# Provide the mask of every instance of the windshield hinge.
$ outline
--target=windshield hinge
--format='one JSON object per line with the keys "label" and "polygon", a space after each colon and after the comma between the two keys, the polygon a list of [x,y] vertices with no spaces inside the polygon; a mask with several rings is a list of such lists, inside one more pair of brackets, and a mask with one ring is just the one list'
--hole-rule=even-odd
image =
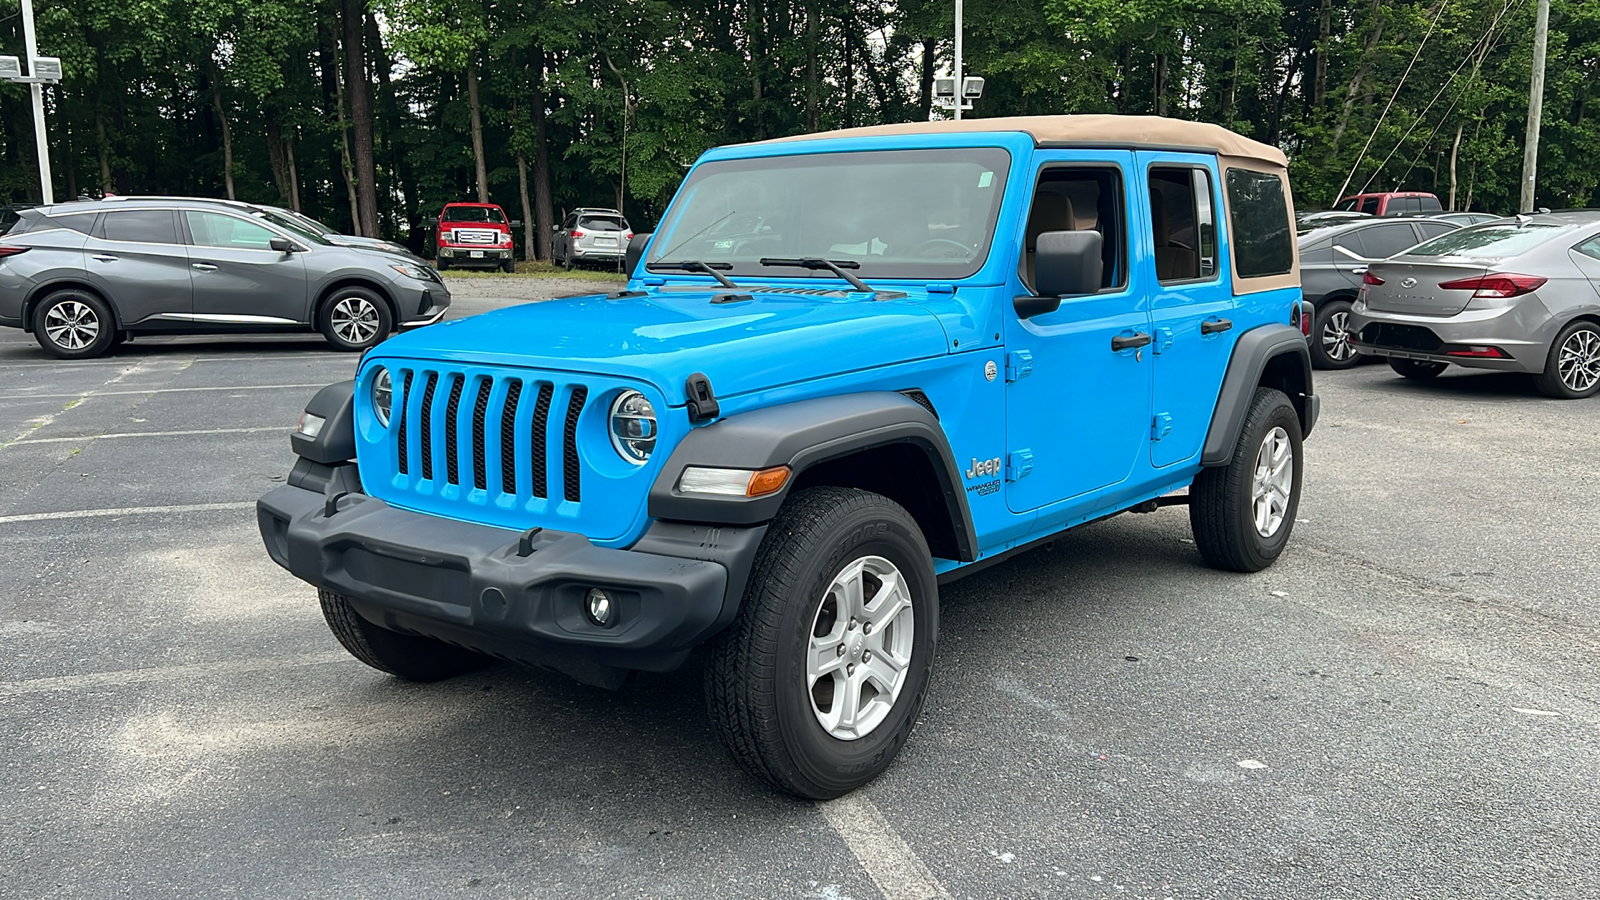
{"label": "windshield hinge", "polygon": [[688,400],[687,408],[691,424],[714,419],[720,415],[720,406],[714,395],[713,389],[708,377],[702,373],[695,373],[686,378],[685,389]]}

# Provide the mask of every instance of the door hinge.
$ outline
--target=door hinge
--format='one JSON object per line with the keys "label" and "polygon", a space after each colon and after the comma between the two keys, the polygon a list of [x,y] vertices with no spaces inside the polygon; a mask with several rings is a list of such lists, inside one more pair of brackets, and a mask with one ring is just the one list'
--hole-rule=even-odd
{"label": "door hinge", "polygon": [[1033,455],[1029,448],[1010,452],[1007,456],[1005,467],[1005,477],[1007,481],[1017,481],[1029,475],[1033,467]]}
{"label": "door hinge", "polygon": [[1172,428],[1173,419],[1170,414],[1163,412],[1155,414],[1152,421],[1151,436],[1151,441],[1159,441],[1169,434]]}
{"label": "door hinge", "polygon": [[1017,381],[1030,375],[1033,369],[1033,356],[1029,350],[1015,350],[1007,354],[1005,366],[1005,376],[1008,383]]}
{"label": "door hinge", "polygon": [[1159,326],[1154,329],[1155,333],[1154,347],[1152,353],[1159,354],[1170,348],[1174,341],[1174,332],[1170,327]]}

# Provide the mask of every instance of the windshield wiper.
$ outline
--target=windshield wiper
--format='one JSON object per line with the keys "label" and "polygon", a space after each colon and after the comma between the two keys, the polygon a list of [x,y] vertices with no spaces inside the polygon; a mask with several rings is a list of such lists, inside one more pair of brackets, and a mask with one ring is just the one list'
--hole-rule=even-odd
{"label": "windshield wiper", "polygon": [[721,285],[730,289],[739,290],[740,286],[722,274],[718,270],[732,270],[732,264],[723,262],[712,263],[696,260],[680,260],[672,262],[654,262],[646,264],[646,270],[663,269],[674,269],[683,271],[700,272],[709,275],[718,281]]}
{"label": "windshield wiper", "polygon": [[763,258],[759,261],[762,266],[785,267],[798,267],[810,270],[828,270],[845,280],[858,291],[874,293],[874,289],[854,275],[845,270],[860,268],[860,263],[849,260],[835,261],[823,258],[808,257],[795,259],[785,258]]}

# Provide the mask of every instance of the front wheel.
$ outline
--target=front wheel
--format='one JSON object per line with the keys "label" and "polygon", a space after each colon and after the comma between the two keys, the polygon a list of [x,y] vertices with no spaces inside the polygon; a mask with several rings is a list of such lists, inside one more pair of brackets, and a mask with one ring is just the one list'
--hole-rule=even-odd
{"label": "front wheel", "polygon": [[508,259],[501,263],[501,268],[504,273],[511,274],[515,272],[515,264],[514,260]]}
{"label": "front wheel", "polygon": [[351,351],[365,350],[386,338],[393,329],[392,316],[385,300],[371,290],[356,287],[342,288],[325,302],[319,314],[319,327],[328,342],[337,349]]}
{"label": "front wheel", "polygon": [[758,555],[738,618],[714,643],[705,671],[708,712],[734,758],[747,772],[782,791],[810,799],[836,798],[871,781],[889,766],[913,728],[926,693],[935,652],[938,620],[937,584],[929,548],[914,519],[902,507],[883,496],[855,489],[819,486],[791,496],[769,528]]}
{"label": "front wheel", "polygon": [[1535,384],[1544,395],[1559,399],[1578,399],[1591,396],[1600,391],[1600,328],[1592,322],[1581,320],[1567,325],[1552,343],[1544,370],[1534,376]]}
{"label": "front wheel", "polygon": [[1432,380],[1444,372],[1449,367],[1446,363],[1424,360],[1417,360],[1394,357],[1389,357],[1388,362],[1391,369],[1398,374],[1408,379],[1422,381]]}
{"label": "front wheel", "polygon": [[1345,300],[1331,300],[1321,304],[1316,316],[1311,347],[1313,365],[1319,369],[1347,369],[1360,364],[1360,358],[1355,351],[1349,326],[1351,303]]}
{"label": "front wheel", "polygon": [[371,667],[409,681],[434,682],[472,671],[487,664],[489,660],[485,656],[426,637],[398,633],[371,623],[357,613],[343,594],[319,588],[319,600],[326,621],[335,638],[352,656]]}
{"label": "front wheel", "polygon": [[1214,568],[1242,572],[1257,572],[1271,565],[1281,553],[1291,533],[1300,497],[1302,436],[1299,417],[1288,397],[1278,390],[1258,386],[1229,464],[1202,469],[1191,487],[1190,512],[1192,532],[1201,555]]}

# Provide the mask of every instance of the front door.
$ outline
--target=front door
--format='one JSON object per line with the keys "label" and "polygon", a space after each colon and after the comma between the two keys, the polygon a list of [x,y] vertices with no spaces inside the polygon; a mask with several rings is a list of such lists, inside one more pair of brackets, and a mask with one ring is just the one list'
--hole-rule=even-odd
{"label": "front door", "polygon": [[1032,294],[1032,255],[1039,232],[1094,229],[1104,236],[1102,289],[1095,294],[1063,298],[1059,309],[1023,320],[1011,308],[1004,311],[1007,364],[1007,457],[1004,461],[1008,508],[1019,513],[1087,495],[1125,481],[1141,462],[1149,438],[1152,359],[1149,354],[1150,311],[1132,271],[1129,235],[1144,218],[1128,195],[1134,155],[1128,151],[1044,152],[1035,155],[1040,161],[1018,269],[1010,285],[1015,294]]}
{"label": "front door", "polygon": [[242,215],[205,210],[186,210],[179,213],[187,227],[191,245],[189,253],[194,285],[194,319],[214,324],[263,325],[309,324],[309,312],[307,276],[300,254],[271,249],[270,241],[281,236],[259,223]]}
{"label": "front door", "polygon": [[1235,305],[1217,229],[1217,211],[1222,209],[1214,158],[1193,154],[1141,151],[1137,153],[1151,226],[1145,239],[1154,277],[1149,280],[1154,332],[1152,355],[1154,378],[1150,453],[1151,465],[1158,468],[1193,460],[1202,448],[1239,329],[1234,321]]}

